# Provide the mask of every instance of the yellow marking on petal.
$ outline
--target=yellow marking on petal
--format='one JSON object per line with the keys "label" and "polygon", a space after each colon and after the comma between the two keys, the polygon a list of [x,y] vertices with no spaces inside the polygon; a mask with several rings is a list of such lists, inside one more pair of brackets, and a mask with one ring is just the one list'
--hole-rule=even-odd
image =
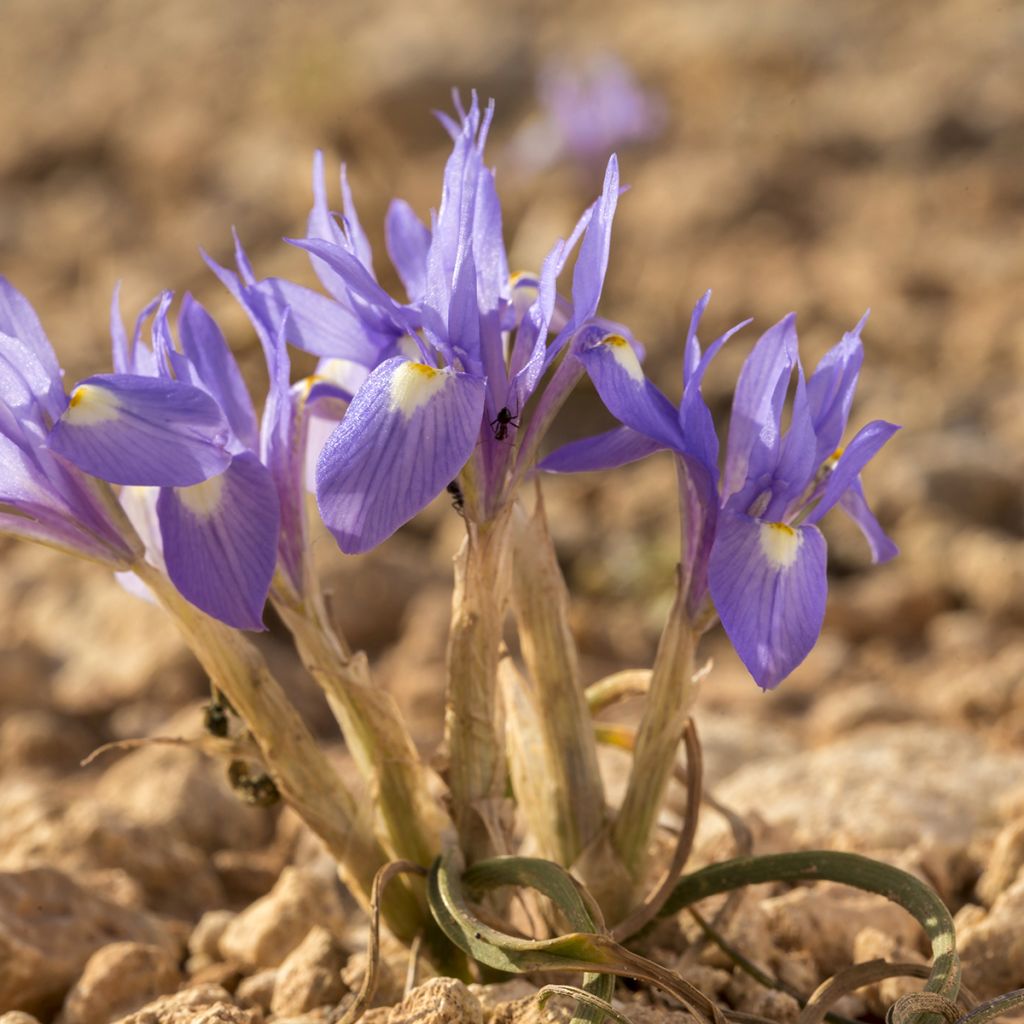
{"label": "yellow marking on petal", "polygon": [[410,361],[399,365],[392,376],[390,388],[391,400],[391,412],[400,411],[407,417],[411,416],[416,410],[431,401],[446,385],[449,377],[442,371],[419,362]]}
{"label": "yellow marking on petal", "polygon": [[198,517],[209,518],[216,514],[222,500],[224,485],[224,473],[194,485],[177,489],[177,493],[183,505]]}
{"label": "yellow marking on petal", "polygon": [[115,394],[107,388],[94,385],[80,384],[73,390],[70,397],[68,410],[65,414],[65,421],[76,426],[90,426],[118,419],[121,406]]}
{"label": "yellow marking on petal", "polygon": [[606,346],[619,365],[635,383],[642,383],[644,379],[644,373],[638,358],[632,347],[626,339],[619,335],[608,335],[600,342]]}
{"label": "yellow marking on petal", "polygon": [[762,552],[775,569],[788,569],[795,561],[803,539],[800,533],[792,527],[780,522],[760,523],[760,544]]}

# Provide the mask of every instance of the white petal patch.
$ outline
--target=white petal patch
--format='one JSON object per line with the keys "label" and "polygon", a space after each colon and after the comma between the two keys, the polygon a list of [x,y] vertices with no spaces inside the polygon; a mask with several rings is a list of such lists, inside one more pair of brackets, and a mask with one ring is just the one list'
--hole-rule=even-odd
{"label": "white petal patch", "polygon": [[107,388],[94,385],[82,384],[75,388],[71,394],[68,408],[64,417],[65,421],[75,426],[90,426],[118,419],[121,407],[116,395]]}
{"label": "white petal patch", "polygon": [[444,389],[449,380],[449,374],[419,362],[408,361],[398,366],[393,373],[390,383],[390,411],[395,412],[400,411],[408,418],[418,409],[426,405]]}
{"label": "white petal patch", "polygon": [[220,506],[224,484],[224,474],[220,474],[198,484],[177,489],[177,496],[182,504],[198,517],[209,518],[216,514]]}
{"label": "white petal patch", "polygon": [[627,340],[619,335],[610,335],[602,339],[602,344],[606,346],[608,350],[622,370],[635,382],[639,384],[643,383],[644,377],[643,369],[635,352]]}
{"label": "white petal patch", "polygon": [[803,538],[800,532],[785,524],[776,522],[760,523],[760,532],[759,536],[761,551],[776,570],[789,568],[796,560]]}

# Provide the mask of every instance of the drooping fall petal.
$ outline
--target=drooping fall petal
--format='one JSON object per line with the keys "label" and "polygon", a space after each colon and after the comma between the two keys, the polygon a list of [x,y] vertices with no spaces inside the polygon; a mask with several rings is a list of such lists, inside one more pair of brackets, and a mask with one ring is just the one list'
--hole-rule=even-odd
{"label": "drooping fall petal", "polygon": [[362,553],[384,540],[444,489],[463,467],[479,437],[484,401],[484,381],[472,376],[395,357],[373,370],[352,402],[344,418],[323,447],[317,468],[317,495],[322,518],[345,553]]}
{"label": "drooping fall petal", "polygon": [[781,523],[763,522],[744,515],[722,510],[707,570],[711,596],[723,625],[736,650],[758,685],[765,689],[773,689],[806,657],[820,634],[826,602],[826,545],[823,537],[815,526],[792,527]]}

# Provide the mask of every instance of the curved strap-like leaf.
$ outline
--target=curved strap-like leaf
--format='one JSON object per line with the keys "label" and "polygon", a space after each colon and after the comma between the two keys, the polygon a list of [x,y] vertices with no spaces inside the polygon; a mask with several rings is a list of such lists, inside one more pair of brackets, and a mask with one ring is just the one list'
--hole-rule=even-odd
{"label": "curved strap-like leaf", "polygon": [[[725,1020],[719,1007],[704,994],[672,972],[621,947],[606,934],[595,931],[594,919],[580,888],[565,870],[551,862],[525,857],[503,857],[479,862],[461,876],[449,858],[442,857],[433,865],[428,882],[428,901],[440,927],[454,943],[485,965],[513,973],[576,970],[631,977],[650,982],[679,999],[702,1023],[711,1020],[720,1024]],[[565,914],[571,927],[587,930],[545,940],[521,939],[489,927],[470,909],[465,889],[481,892],[506,885],[532,887],[550,898]],[[600,998],[610,999],[610,990],[605,996],[588,977],[583,986]],[[584,1006],[577,1014],[585,1019],[600,1012]]]}
{"label": "curved strap-like leaf", "polygon": [[[662,910],[662,916],[673,914],[709,896],[750,885],[768,882],[834,881],[881,895],[903,907],[919,922],[931,940],[934,963],[925,990],[953,1003],[959,992],[961,969],[955,946],[955,931],[950,913],[934,890],[909,874],[894,867],[855,854],[833,851],[806,851],[765,856],[736,858],[695,872],[681,880]],[[937,1024],[942,1018],[930,1009],[908,1014],[905,1024]]]}

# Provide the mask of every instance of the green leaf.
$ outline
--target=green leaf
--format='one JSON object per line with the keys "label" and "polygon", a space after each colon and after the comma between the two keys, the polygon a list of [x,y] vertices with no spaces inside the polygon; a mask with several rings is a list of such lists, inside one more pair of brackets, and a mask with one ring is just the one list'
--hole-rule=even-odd
{"label": "green leaf", "polygon": [[[599,998],[611,1001],[611,978],[593,978],[591,974],[627,976],[650,982],[679,999],[699,1020],[725,1024],[722,1012],[712,1000],[677,975],[615,943],[602,929],[582,888],[557,864],[533,858],[503,857],[477,863],[462,875],[452,857],[441,857],[434,864],[428,880],[428,901],[436,920],[450,940],[484,965],[514,973],[581,970],[590,974],[584,980],[584,989]],[[549,897],[564,914],[572,927],[585,930],[546,940],[531,940],[508,935],[485,924],[471,909],[466,890],[479,894],[506,885],[530,887]],[[577,1009],[577,1020],[594,1020],[602,1015],[600,1010],[587,1006]]]}
{"label": "green leaf", "polygon": [[[932,941],[933,966],[924,990],[942,998],[947,1004],[955,1002],[959,991],[961,970],[956,950],[954,925],[948,910],[934,890],[909,874],[889,865],[855,854],[832,851],[806,851],[765,856],[737,858],[708,867],[683,877],[662,909],[662,916],[673,914],[709,896],[750,885],[771,882],[834,881],[881,895],[903,907],[919,922]],[[944,1019],[930,1008],[912,1011],[900,1018],[908,1024],[938,1024]],[[900,1007],[901,999],[893,1009]]]}

